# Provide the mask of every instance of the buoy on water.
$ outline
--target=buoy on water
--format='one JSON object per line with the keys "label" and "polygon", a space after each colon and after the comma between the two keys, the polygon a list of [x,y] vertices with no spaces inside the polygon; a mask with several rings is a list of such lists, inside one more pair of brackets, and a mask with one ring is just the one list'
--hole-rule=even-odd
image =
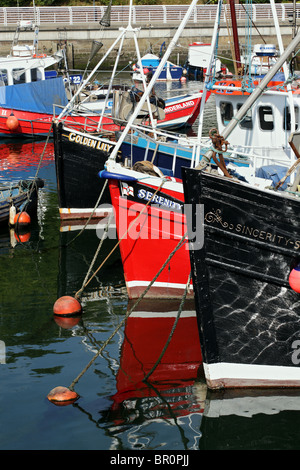
{"label": "buoy on water", "polygon": [[14,218],[14,225],[17,226],[25,226],[30,224],[31,220],[31,219],[28,213],[24,211],[17,213]]}
{"label": "buoy on water", "polygon": [[28,242],[31,236],[31,232],[27,232],[17,233],[15,231],[14,236],[17,241],[17,242],[24,243]]}
{"label": "buoy on water", "polygon": [[75,392],[66,387],[60,386],[58,386],[51,390],[47,396],[48,400],[53,403],[59,406],[65,406],[74,403],[79,397],[79,395]]}
{"label": "buoy on water", "polygon": [[18,128],[19,124],[19,122],[17,118],[13,115],[11,115],[7,118],[6,123],[6,125],[9,130],[14,131]]}
{"label": "buoy on water", "polygon": [[300,265],[299,263],[296,267],[291,270],[289,277],[289,284],[290,286],[295,292],[300,293]]}
{"label": "buoy on water", "polygon": [[62,297],[58,299],[55,303],[53,307],[53,311],[55,315],[70,316],[75,316],[81,314],[82,310],[82,308],[80,302],[76,299],[70,296],[62,296]]}

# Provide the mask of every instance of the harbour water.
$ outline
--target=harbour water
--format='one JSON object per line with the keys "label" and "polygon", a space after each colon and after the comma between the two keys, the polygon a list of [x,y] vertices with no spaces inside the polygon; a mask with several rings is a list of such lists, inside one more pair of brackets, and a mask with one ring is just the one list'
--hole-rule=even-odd
{"label": "harbour water", "polygon": [[[156,454],[176,455],[178,460],[167,463],[188,467],[198,456],[194,451],[207,450],[295,450],[300,448],[300,390],[207,392],[201,366],[201,353],[197,339],[196,319],[193,304],[185,303],[174,333],[172,329],[180,309],[179,302],[144,301],[137,305],[125,322],[125,315],[134,307],[127,297],[119,252],[115,250],[101,269],[97,270],[117,241],[106,239],[95,259],[100,240],[98,226],[88,226],[82,233],[79,226],[61,226],[58,210],[53,143],[37,142],[26,139],[12,140],[0,142],[0,180],[14,180],[34,176],[44,152],[39,174],[46,182],[40,194],[38,219],[31,224],[30,233],[25,241],[18,240],[5,229],[0,234],[0,450],[102,450],[106,463],[128,451],[139,451],[138,456],[148,455],[148,464],[152,457],[142,451],[152,451]],[[53,304],[62,295],[73,295],[84,286],[81,297],[84,312],[78,321],[70,322],[53,317]],[[69,387],[72,383],[80,398],[73,404],[58,407],[47,399],[48,393],[57,386]],[[94,276],[86,286],[86,276],[91,266]],[[190,457],[188,462],[179,458],[187,452]],[[207,128],[215,126],[208,118],[205,123]],[[213,117],[213,102],[208,114]],[[198,84],[185,85],[194,89]]]}

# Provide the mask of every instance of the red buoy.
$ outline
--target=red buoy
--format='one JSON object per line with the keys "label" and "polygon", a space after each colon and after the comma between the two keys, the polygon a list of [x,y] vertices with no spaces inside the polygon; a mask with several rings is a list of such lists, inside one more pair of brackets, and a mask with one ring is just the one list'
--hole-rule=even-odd
{"label": "red buoy", "polygon": [[63,406],[74,403],[79,397],[79,396],[76,392],[72,391],[68,388],[60,386],[58,386],[51,390],[47,396],[48,400],[55,404],[59,406]]}
{"label": "red buoy", "polygon": [[71,316],[75,316],[80,314],[82,310],[82,309],[81,305],[78,300],[70,296],[63,296],[56,301],[53,308],[53,311],[55,315]]}
{"label": "red buoy", "polygon": [[21,243],[25,243],[30,240],[31,234],[30,232],[18,233],[15,232],[14,235],[16,240]]}
{"label": "red buoy", "polygon": [[13,115],[11,115],[7,118],[6,123],[6,125],[9,130],[14,131],[18,128],[19,124],[19,122],[17,118]]}
{"label": "red buoy", "polygon": [[14,218],[14,224],[22,226],[29,225],[31,221],[30,217],[28,213],[24,211],[17,213]]}
{"label": "red buoy", "polygon": [[291,270],[289,277],[289,282],[290,286],[295,292],[300,293],[300,265],[299,263],[296,267]]}

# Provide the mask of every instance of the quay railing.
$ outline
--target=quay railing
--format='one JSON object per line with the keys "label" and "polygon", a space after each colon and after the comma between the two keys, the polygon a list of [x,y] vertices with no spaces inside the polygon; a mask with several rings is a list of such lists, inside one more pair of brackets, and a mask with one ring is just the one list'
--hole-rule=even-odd
{"label": "quay railing", "polygon": [[[32,21],[37,25],[55,24],[59,25],[64,24],[72,25],[79,24],[89,24],[93,22],[99,22],[103,15],[107,7],[98,5],[94,6],[35,7],[0,7],[0,25],[8,26],[13,25],[17,25],[18,21]],[[160,24],[177,24],[182,20],[189,5],[138,5],[133,7],[132,16],[132,24],[145,27],[154,27]],[[251,10],[242,4],[235,4],[237,20],[246,20],[247,17],[251,16],[252,21],[269,21],[273,18],[270,4],[252,4]],[[199,24],[215,20],[217,5],[197,5],[189,22]],[[128,23],[129,6],[125,5],[111,6],[111,25],[118,25]],[[282,3],[276,4],[276,8],[279,21],[288,22],[293,23],[293,3]],[[296,7],[295,20],[299,19],[300,15],[300,4],[296,2]],[[224,10],[220,21],[226,21]],[[228,4],[223,7],[228,8]]]}

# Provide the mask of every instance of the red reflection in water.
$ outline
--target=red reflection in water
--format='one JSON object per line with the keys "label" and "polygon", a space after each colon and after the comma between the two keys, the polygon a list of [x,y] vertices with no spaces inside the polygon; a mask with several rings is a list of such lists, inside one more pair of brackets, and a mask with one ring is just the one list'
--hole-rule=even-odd
{"label": "red reflection in water", "polygon": [[0,171],[28,170],[30,168],[38,166],[41,160],[41,166],[45,166],[54,161],[54,146],[53,142],[46,143],[46,141],[38,142],[34,141],[26,142],[27,141],[17,142],[13,141],[0,145]]}

